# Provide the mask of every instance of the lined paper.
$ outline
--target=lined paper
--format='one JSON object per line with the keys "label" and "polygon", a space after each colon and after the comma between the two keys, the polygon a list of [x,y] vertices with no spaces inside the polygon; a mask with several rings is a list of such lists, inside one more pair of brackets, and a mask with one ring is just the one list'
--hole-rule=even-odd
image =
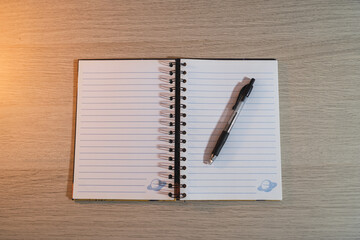
{"label": "lined paper", "polygon": [[168,91],[163,85],[161,78],[167,76],[161,70],[164,66],[157,60],[79,60],[78,86],[75,159],[73,199],[146,199],[169,200],[167,185],[169,181],[167,177],[172,172],[167,169],[167,161],[160,158],[164,152],[160,147],[165,144],[160,139],[162,129],[166,128],[161,122],[161,112],[166,108],[162,105],[160,94]]}
{"label": "lined paper", "polygon": [[[258,60],[245,61],[223,60],[198,60],[184,59],[187,65],[184,69],[187,73],[186,77],[187,82],[181,86],[186,88],[186,99],[181,102],[187,106],[184,111],[187,115],[186,124],[183,128],[186,132],[186,151],[183,155],[187,158],[186,164],[187,168],[183,173],[188,177],[181,182],[186,184],[186,200],[282,200],[279,112],[277,61],[273,60],[262,61]],[[232,112],[231,108],[234,104],[240,90],[249,80],[241,81],[246,77],[256,79],[253,90],[233,128],[227,141],[218,157],[212,165],[205,164],[209,159],[212,151]]]}

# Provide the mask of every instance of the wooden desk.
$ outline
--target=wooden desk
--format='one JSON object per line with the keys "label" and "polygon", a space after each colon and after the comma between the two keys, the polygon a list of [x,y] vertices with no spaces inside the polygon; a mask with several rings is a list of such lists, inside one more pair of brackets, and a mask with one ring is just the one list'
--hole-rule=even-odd
{"label": "wooden desk", "polygon": [[[241,239],[358,239],[360,235],[360,81],[360,1],[243,1],[228,1],[1,1],[0,6],[0,225],[0,239]],[[273,57],[279,59],[282,159],[284,200],[280,202],[94,202],[77,203],[71,200],[72,168],[76,75],[76,61],[80,58],[156,58],[157,57],[238,57],[261,58]]]}

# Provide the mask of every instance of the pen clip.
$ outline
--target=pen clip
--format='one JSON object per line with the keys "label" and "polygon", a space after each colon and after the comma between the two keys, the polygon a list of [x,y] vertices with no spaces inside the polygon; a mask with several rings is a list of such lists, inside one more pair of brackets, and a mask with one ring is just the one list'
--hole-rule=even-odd
{"label": "pen clip", "polygon": [[253,88],[253,83],[254,85],[255,79],[253,78],[251,78],[250,82],[241,89],[236,101],[235,105],[233,106],[232,110],[235,110],[238,106],[240,103],[240,102],[244,101],[247,96],[248,98]]}

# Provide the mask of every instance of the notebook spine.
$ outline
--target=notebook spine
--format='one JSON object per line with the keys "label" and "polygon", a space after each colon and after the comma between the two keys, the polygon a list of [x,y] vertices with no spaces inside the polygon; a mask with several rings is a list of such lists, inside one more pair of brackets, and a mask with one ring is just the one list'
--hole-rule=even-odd
{"label": "notebook spine", "polygon": [[186,104],[182,103],[186,98],[185,93],[187,88],[182,87],[182,83],[186,83],[186,79],[183,79],[187,72],[181,70],[181,66],[186,66],[186,63],[181,61],[180,59],[176,59],[175,62],[170,62],[169,65],[171,67],[175,66],[175,70],[169,71],[169,75],[176,77],[170,80],[170,83],[175,83],[174,87],[170,88],[170,92],[175,92],[174,96],[169,99],[174,102],[170,105],[170,109],[174,109],[174,115],[170,115],[173,119],[174,131],[170,131],[169,134],[174,136],[174,148],[170,148],[169,151],[174,153],[174,157],[168,159],[174,163],[168,167],[170,170],[174,170],[174,174],[171,174],[167,177],[174,180],[173,183],[168,184],[168,187],[174,189],[173,193],[169,192],[169,197],[179,200],[186,197],[186,193],[182,190],[186,188],[186,184],[181,184],[181,179],[186,179],[186,176],[183,171],[186,170],[186,165],[185,167],[183,163],[186,161],[186,157],[181,156],[181,152],[186,152],[186,149],[184,145],[186,142],[185,135],[186,137],[186,131],[182,129],[182,126],[186,126],[186,120],[185,122],[186,114],[181,112],[181,110],[186,108]]}

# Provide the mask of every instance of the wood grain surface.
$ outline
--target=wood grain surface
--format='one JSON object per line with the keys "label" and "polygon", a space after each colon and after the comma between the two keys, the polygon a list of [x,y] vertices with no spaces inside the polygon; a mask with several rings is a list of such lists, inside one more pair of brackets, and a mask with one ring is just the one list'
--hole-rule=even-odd
{"label": "wood grain surface", "polygon": [[[360,13],[360,1],[257,1],[29,1],[2,1],[0,3],[0,239],[360,239]],[[71,201],[77,58],[161,58],[165,57],[220,58],[278,58],[279,65],[283,190],[284,201],[278,202],[216,201],[184,202],[75,202]]]}

